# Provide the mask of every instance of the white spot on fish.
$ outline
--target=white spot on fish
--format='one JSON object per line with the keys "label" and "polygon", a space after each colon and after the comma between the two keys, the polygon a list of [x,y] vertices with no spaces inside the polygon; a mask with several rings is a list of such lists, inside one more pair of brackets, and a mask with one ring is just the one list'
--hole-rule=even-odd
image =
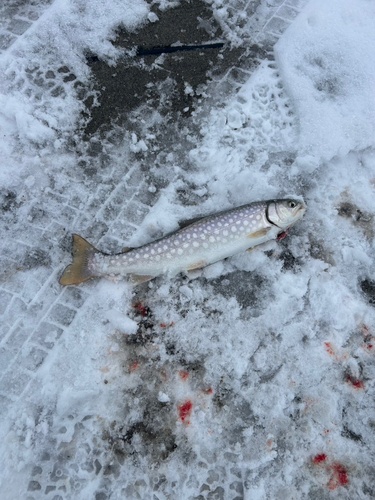
{"label": "white spot on fish", "polygon": [[193,233],[193,238],[197,238],[197,234],[195,233]]}
{"label": "white spot on fish", "polygon": [[144,253],[144,258],[146,258],[146,260],[149,256],[150,255],[146,253],[145,255]]}
{"label": "white spot on fish", "polygon": [[172,257],[170,253],[166,253],[168,254],[166,255],[169,260],[171,257]]}
{"label": "white spot on fish", "polygon": [[165,244],[163,247],[164,250],[167,250],[168,248],[167,244],[166,246]]}
{"label": "white spot on fish", "polygon": [[156,255],[155,258],[157,261],[160,261],[160,257],[161,259],[160,255]]}
{"label": "white spot on fish", "polygon": [[215,238],[212,236],[210,236],[209,239],[210,242],[215,242]]}
{"label": "white spot on fish", "polygon": [[188,248],[189,246],[189,244],[188,243],[184,243],[183,246],[183,248]]}
{"label": "white spot on fish", "polygon": [[155,254],[155,250],[153,248],[151,251],[152,256],[153,255]]}
{"label": "white spot on fish", "polygon": [[193,250],[191,247],[189,250],[189,254],[193,254]]}
{"label": "white spot on fish", "polygon": [[231,229],[232,232],[236,232],[237,230],[237,229],[234,225]]}
{"label": "white spot on fish", "polygon": [[260,220],[261,218],[260,214],[259,216],[258,214],[256,217],[257,220]]}
{"label": "white spot on fish", "polygon": [[224,230],[223,233],[224,236],[227,236],[228,235],[228,231],[226,230]]}
{"label": "white spot on fish", "polygon": [[204,240],[206,239],[206,236],[203,234],[201,234],[200,237],[203,241]]}
{"label": "white spot on fish", "polygon": [[205,248],[209,247],[208,246],[208,245],[205,241],[203,244],[204,249]]}
{"label": "white spot on fish", "polygon": [[247,226],[249,223],[246,219],[244,222],[244,226]]}
{"label": "white spot on fish", "polygon": [[199,247],[199,243],[195,241],[193,243],[194,248],[195,247]]}
{"label": "white spot on fish", "polygon": [[183,254],[183,251],[180,247],[177,251],[178,254],[181,255]]}

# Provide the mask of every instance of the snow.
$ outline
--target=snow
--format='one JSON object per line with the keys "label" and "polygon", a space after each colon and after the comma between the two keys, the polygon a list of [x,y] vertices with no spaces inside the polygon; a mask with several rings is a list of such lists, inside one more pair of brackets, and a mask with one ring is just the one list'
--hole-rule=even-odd
{"label": "snow", "polygon": [[287,90],[294,100],[300,123],[299,151],[301,156],[310,155],[317,157],[317,161],[328,160],[337,155],[344,155],[353,150],[359,151],[372,146],[375,129],[375,99],[373,89],[373,83],[375,79],[375,63],[372,55],[375,49],[375,41],[373,36],[375,9],[374,3],[363,0],[346,1],[344,7],[341,0],[333,0],[329,2],[323,0],[319,2],[310,2],[304,11],[288,29],[276,46],[276,52]]}
{"label": "snow", "polygon": [[[374,422],[375,284],[374,261],[375,214],[374,73],[374,3],[365,0],[293,1],[212,2],[213,17],[235,48],[249,43],[249,32],[268,49],[277,39],[274,62],[264,54],[258,66],[241,62],[245,81],[230,87],[231,69],[216,86],[203,87],[200,104],[189,119],[175,126],[176,115],[142,108],[131,112],[124,123],[82,141],[85,108],[73,84],[78,80],[96,99],[85,55],[89,51],[116,67],[122,52],[111,43],[120,24],[131,30],[157,21],[176,4],[162,0],[156,15],[145,1],[115,0],[109,9],[98,0],[57,0],[38,13],[26,32],[13,33],[18,39],[0,55],[0,203],[1,209],[0,280],[0,497],[6,499],[200,499],[335,498],[374,498]],[[267,244],[185,276],[159,278],[133,290],[125,281],[94,280],[72,288],[59,287],[58,278],[70,259],[71,233],[80,233],[103,252],[120,252],[124,247],[141,245],[177,228],[178,222],[257,200],[290,196],[303,198],[309,210],[284,240]],[[214,92],[227,83],[230,93]],[[198,92],[186,81],[186,93]]]}

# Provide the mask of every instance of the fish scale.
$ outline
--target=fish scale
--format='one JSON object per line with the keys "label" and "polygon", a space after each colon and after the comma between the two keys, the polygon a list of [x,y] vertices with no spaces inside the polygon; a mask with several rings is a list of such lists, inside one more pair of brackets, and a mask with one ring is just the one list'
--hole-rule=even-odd
{"label": "fish scale", "polygon": [[288,199],[286,200],[271,200],[252,203],[203,218],[177,231],[158,240],[116,255],[107,255],[100,252],[78,235],[74,235],[73,262],[65,271],[60,281],[63,284],[75,284],[96,277],[120,275],[129,275],[132,282],[136,284],[149,280],[161,274],[175,275],[180,272],[200,268],[275,238],[293,225],[302,217],[306,209],[301,201]]}

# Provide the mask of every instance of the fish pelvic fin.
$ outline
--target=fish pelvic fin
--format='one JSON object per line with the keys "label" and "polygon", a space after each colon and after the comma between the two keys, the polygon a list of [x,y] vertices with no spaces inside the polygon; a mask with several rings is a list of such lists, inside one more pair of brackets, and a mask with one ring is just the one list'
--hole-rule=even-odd
{"label": "fish pelvic fin", "polygon": [[65,286],[78,284],[89,280],[96,277],[90,269],[89,266],[89,262],[94,253],[101,253],[83,238],[77,234],[73,234],[73,246],[72,251],[73,261],[64,271],[60,279],[60,284]]}

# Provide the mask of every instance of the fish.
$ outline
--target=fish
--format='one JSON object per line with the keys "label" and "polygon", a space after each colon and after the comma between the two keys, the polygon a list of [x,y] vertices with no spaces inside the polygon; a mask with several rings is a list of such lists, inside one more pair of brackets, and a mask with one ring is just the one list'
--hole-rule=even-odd
{"label": "fish", "polygon": [[302,218],[306,210],[305,204],[300,200],[289,198],[254,202],[201,218],[159,239],[136,248],[126,248],[121,254],[109,255],[101,252],[79,235],[73,233],[72,263],[66,267],[60,279],[60,284],[65,286],[78,284],[94,278],[121,276],[127,276],[130,283],[136,285],[146,282],[160,275],[174,276],[183,271],[188,272],[198,269],[254,247],[273,239],[282,239],[293,225]]}

